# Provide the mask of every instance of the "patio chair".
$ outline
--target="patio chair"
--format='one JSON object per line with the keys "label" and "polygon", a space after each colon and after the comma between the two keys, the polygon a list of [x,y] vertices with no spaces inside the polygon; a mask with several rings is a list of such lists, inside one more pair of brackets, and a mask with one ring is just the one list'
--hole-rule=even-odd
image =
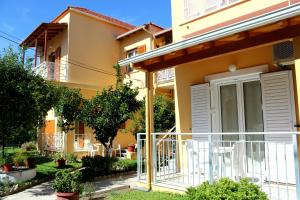
{"label": "patio chair", "polygon": [[245,142],[236,142],[233,146],[233,153],[232,157],[233,171],[235,179],[238,180],[241,178],[242,178],[246,177],[245,168],[245,153],[246,151],[245,146],[246,146]]}
{"label": "patio chair", "polygon": [[[98,153],[99,151],[99,146],[93,145],[92,143],[88,143],[87,145],[88,155],[92,157],[94,157],[97,151]],[[94,148],[95,147],[97,148]]]}

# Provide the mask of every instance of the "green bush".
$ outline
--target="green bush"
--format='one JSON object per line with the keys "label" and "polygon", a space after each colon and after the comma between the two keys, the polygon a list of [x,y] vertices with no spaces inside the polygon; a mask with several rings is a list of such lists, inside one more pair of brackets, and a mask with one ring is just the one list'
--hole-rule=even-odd
{"label": "green bush", "polygon": [[56,173],[53,185],[53,189],[57,192],[74,192],[79,193],[81,192],[83,187],[81,183],[82,175],[80,171],[68,172],[70,171],[65,170],[61,170]]}
{"label": "green bush", "polygon": [[115,171],[136,171],[137,169],[137,161],[135,160],[122,159],[118,159],[117,161],[113,163],[112,169]]}
{"label": "green bush", "polygon": [[29,151],[36,150],[37,148],[35,142],[25,142],[27,143],[23,143],[21,146],[21,148]]}
{"label": "green bush", "polygon": [[97,155],[93,157],[87,156],[86,156],[82,158],[82,167],[84,168],[82,171],[83,176],[85,181],[87,180],[91,180],[95,177],[97,177],[103,175],[108,175],[114,173],[112,172],[116,172],[135,171],[137,168],[137,162],[134,160],[119,159],[115,158],[104,157]]}
{"label": "green bush", "polygon": [[268,199],[266,194],[260,190],[259,186],[256,185],[252,183],[250,183],[248,179],[243,179],[239,182],[235,182],[227,178],[223,178],[218,181],[214,182],[213,184],[209,184],[209,182],[205,182],[198,187],[192,188],[188,188],[187,192],[187,196],[189,200],[218,200],[222,199],[227,200],[225,199],[232,200],[266,200]]}
{"label": "green bush", "polygon": [[66,157],[67,162],[70,163],[76,163],[77,161],[77,156],[74,154],[67,154]]}
{"label": "green bush", "polygon": [[63,160],[65,159],[63,155],[63,153],[59,152],[58,152],[54,154],[53,157],[54,161]]}

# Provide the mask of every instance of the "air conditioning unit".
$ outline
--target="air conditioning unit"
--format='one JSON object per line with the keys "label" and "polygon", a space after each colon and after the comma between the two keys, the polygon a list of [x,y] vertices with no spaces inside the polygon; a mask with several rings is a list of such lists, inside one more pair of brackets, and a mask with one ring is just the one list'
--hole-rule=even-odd
{"label": "air conditioning unit", "polygon": [[286,41],[279,43],[273,45],[273,62],[276,66],[281,67],[294,64],[294,50],[293,41],[289,40],[291,41]]}

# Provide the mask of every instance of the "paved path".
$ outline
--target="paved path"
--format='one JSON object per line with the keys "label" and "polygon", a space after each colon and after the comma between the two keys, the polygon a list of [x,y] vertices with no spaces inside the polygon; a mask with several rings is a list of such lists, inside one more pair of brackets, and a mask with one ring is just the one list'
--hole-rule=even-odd
{"label": "paved path", "polygon": [[[53,191],[52,186],[52,182],[47,182],[42,184],[28,189],[18,193],[3,198],[3,200],[55,200],[56,198],[55,192]],[[136,181],[136,175],[132,174],[134,175],[123,176],[117,177],[119,178],[107,179],[102,181],[94,182],[95,189],[97,193],[105,192],[113,190],[124,189],[124,187],[128,187],[133,185]]]}

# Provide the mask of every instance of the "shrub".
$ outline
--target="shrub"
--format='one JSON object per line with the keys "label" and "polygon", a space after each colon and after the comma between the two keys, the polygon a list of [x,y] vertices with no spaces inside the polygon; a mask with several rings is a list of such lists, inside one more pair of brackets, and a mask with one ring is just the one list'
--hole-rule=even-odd
{"label": "shrub", "polygon": [[33,142],[25,142],[27,143],[23,143],[21,146],[21,148],[22,148],[28,151],[36,150],[37,148],[35,143]]}
{"label": "shrub", "polygon": [[118,171],[133,171],[137,170],[137,161],[135,160],[122,159],[118,159],[117,161],[113,163],[113,167],[112,165],[113,170]]}
{"label": "shrub", "polygon": [[66,160],[70,163],[76,163],[77,161],[77,156],[74,154],[67,154],[66,156]]}
{"label": "shrub", "polygon": [[66,170],[61,170],[56,173],[53,185],[53,189],[57,192],[67,193],[70,192],[80,193],[82,190],[82,186],[81,182],[82,176],[81,172],[79,171],[70,172]]}
{"label": "shrub", "polygon": [[242,199],[253,200],[266,200],[268,199],[266,194],[260,190],[260,188],[256,185],[252,183],[250,183],[248,179],[243,179],[239,182],[241,183],[235,182],[227,178],[223,178],[218,181],[214,182],[213,184],[209,184],[209,182],[205,182],[198,187],[192,188],[188,188],[187,193],[187,195],[188,199],[193,200],[216,200],[223,199],[238,200]]}

